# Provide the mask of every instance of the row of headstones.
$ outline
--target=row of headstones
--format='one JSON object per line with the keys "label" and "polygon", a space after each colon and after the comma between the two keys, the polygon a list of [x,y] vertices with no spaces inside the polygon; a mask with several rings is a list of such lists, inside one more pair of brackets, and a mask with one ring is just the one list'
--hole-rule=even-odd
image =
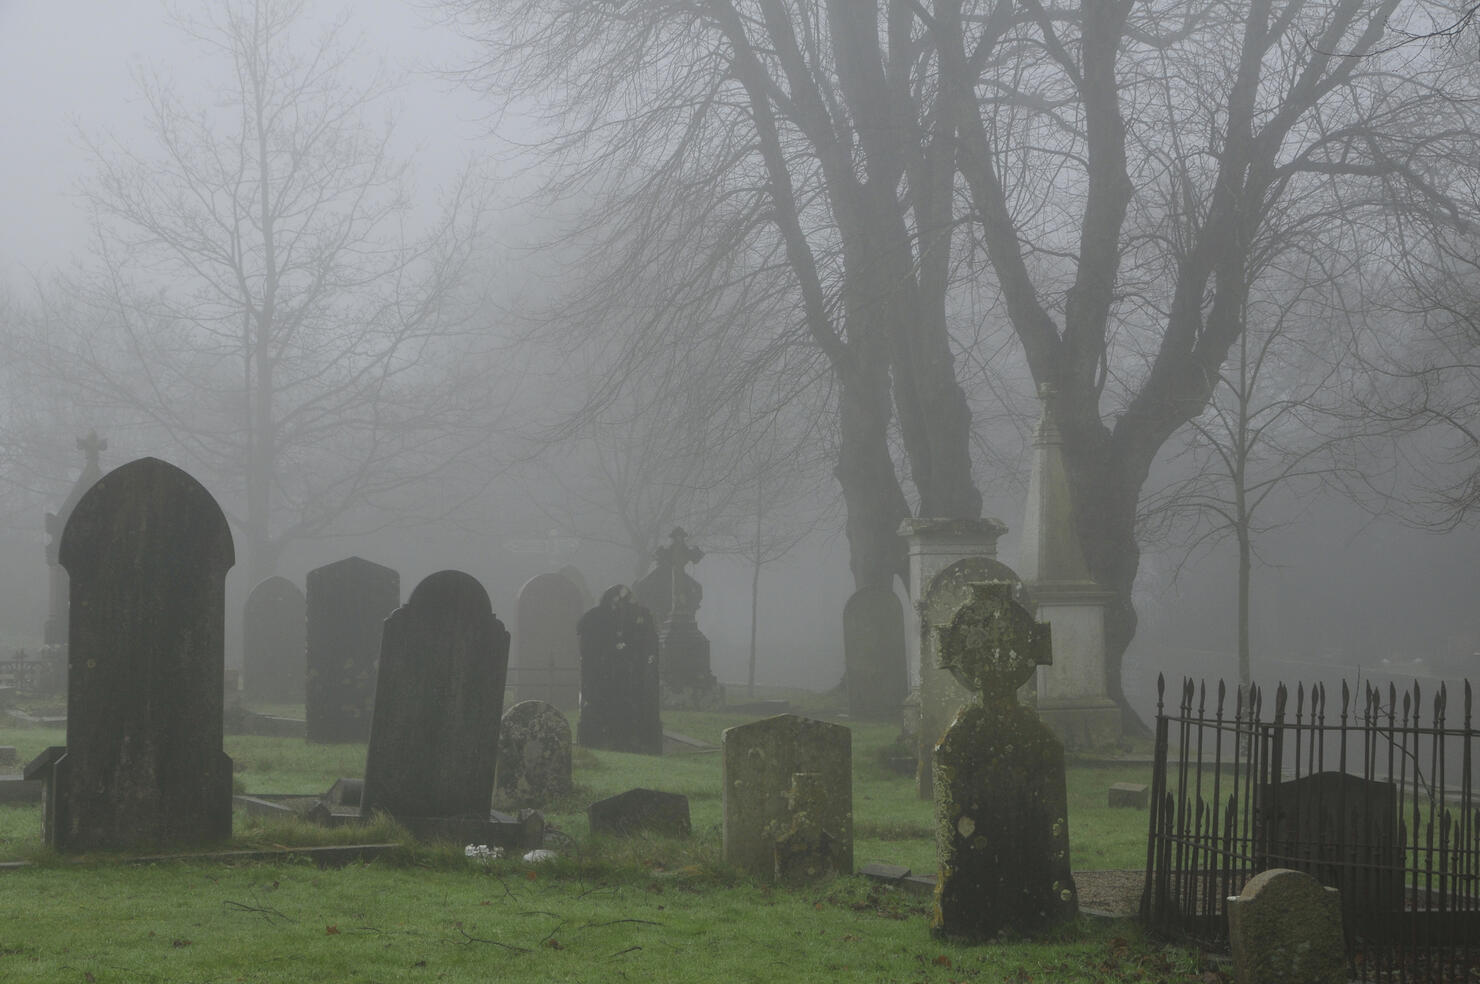
{"label": "row of headstones", "polygon": [[[195,479],[167,462],[145,457],[102,477],[79,501],[62,533],[58,554],[70,577],[67,745],[50,748],[26,767],[26,778],[43,779],[45,841],[60,850],[79,850],[218,840],[230,835],[232,764],[223,747],[224,579],[235,558],[230,530],[217,503]],[[355,557],[311,574],[310,592],[323,600],[324,619],[308,619],[309,648],[340,655],[335,689],[310,672],[306,696],[342,713],[311,717],[310,739],[339,740],[358,719],[360,693],[374,694],[363,806],[401,816],[489,816],[510,640],[477,579],[456,570],[430,575],[380,623],[367,618],[399,592],[396,573]],[[612,682],[619,699],[637,690],[629,664],[657,673],[650,617],[618,586],[580,622],[593,686],[591,720],[612,722],[605,733],[593,726],[587,744],[623,743],[634,730],[642,750],[662,751],[656,697],[615,707],[594,681]],[[358,661],[352,653],[378,652],[377,661]]]}

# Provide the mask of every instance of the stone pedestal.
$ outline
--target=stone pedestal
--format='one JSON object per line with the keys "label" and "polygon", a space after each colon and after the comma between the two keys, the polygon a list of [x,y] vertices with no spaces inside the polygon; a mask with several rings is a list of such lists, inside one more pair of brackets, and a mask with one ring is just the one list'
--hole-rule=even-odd
{"label": "stone pedestal", "polygon": [[907,519],[901,525],[898,533],[906,538],[909,562],[909,607],[905,638],[908,665],[918,672],[920,705],[918,791],[921,798],[931,798],[933,785],[932,750],[960,708],[972,697],[948,672],[938,667],[934,658],[935,628],[947,624],[957,608],[970,599],[969,582],[999,580],[1018,581],[1016,573],[996,559],[998,538],[1008,529],[1000,520],[985,518],[974,520],[950,519]]}

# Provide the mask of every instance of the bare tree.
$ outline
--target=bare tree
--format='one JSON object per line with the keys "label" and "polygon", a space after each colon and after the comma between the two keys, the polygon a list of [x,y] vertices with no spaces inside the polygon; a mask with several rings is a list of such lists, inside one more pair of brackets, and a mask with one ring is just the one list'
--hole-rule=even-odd
{"label": "bare tree", "polygon": [[217,90],[187,97],[158,74],[138,79],[152,144],[138,147],[111,137],[82,134],[97,174],[84,190],[96,233],[94,262],[57,283],[44,298],[34,334],[49,371],[65,378],[80,401],[130,418],[171,442],[190,465],[210,474],[244,540],[252,578],[270,574],[285,543],[332,529],[354,511],[385,503],[410,484],[426,482],[484,438],[470,429],[482,394],[472,371],[468,277],[484,209],[482,188],[469,170],[450,188],[439,215],[423,216],[408,192],[409,168],[392,154],[392,127],[371,122],[395,81],[382,73],[353,82],[354,49],[344,43],[345,18],[316,30],[304,0],[238,0],[177,23],[227,74]]}

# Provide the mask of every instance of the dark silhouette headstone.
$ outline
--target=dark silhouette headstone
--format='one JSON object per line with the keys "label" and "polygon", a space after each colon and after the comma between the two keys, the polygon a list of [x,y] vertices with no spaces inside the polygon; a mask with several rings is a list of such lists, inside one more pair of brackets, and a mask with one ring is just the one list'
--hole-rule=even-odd
{"label": "dark silhouette headstone", "polygon": [[286,577],[274,576],[259,582],[248,596],[243,613],[243,667],[245,696],[253,700],[270,703],[297,703],[303,701],[306,666],[306,600],[302,591]]}
{"label": "dark silhouette headstone", "polygon": [[486,592],[476,579],[464,572],[448,570],[429,575],[413,590],[407,604],[396,610],[384,623],[361,810],[366,817],[381,809],[395,817],[489,817],[508,657],[509,634],[493,612]]}
{"label": "dark silhouette headstone", "polygon": [[632,586],[638,602],[651,611],[659,626],[660,648],[660,675],[665,706],[695,709],[716,709],[724,705],[724,692],[711,671],[711,643],[697,626],[696,613],[702,599],[702,586],[684,569],[704,557],[703,551],[687,542],[687,534],[680,526],[670,533],[670,544],[655,551],[655,568]]}
{"label": "dark silhouette headstone", "polygon": [[592,834],[605,834],[617,836],[629,836],[644,833],[654,833],[668,836],[687,837],[691,832],[691,820],[688,799],[685,795],[642,788],[636,788],[590,804],[587,810],[589,829]]}
{"label": "dark silhouette headstone", "polygon": [[102,475],[100,464],[100,453],[108,448],[107,440],[98,437],[95,430],[76,440],[76,448],[84,453],[84,466],[68,496],[56,513],[48,513],[45,518],[45,528],[48,538],[46,553],[50,573],[48,614],[43,631],[43,646],[66,646],[68,640],[68,616],[67,611],[69,591],[66,572],[59,559],[59,547],[62,533],[77,503]]}
{"label": "dark silhouette headstone", "polygon": [[1070,869],[1064,747],[1032,711],[1017,704],[1016,690],[1052,658],[1050,630],[1012,599],[1012,581],[972,582],[972,597],[937,634],[938,666],[952,673],[965,689],[980,695],[960,711],[936,747],[933,766],[939,872],[932,929],[937,936],[975,942],[991,941],[1004,931],[1031,935],[1076,917],[1076,891]]}
{"label": "dark silhouette headstone", "polygon": [[638,604],[627,587],[618,584],[604,592],[601,603],[583,615],[577,625],[581,657],[581,711],[577,732],[577,743],[585,747],[657,755],[663,752],[663,735],[659,705],[658,634],[650,611]]}
{"label": "dark silhouette headstone", "polygon": [[520,700],[533,699],[546,701],[562,708],[574,709],[579,705],[580,661],[576,624],[585,609],[580,589],[562,574],[546,573],[532,578],[522,586],[518,596],[512,674],[515,693]]}
{"label": "dark silhouette headstone", "polygon": [[203,843],[230,837],[232,764],[223,750],[224,579],[235,558],[230,529],[217,503],[198,482],[179,468],[152,457],[125,464],[99,480],[78,502],[61,536],[59,559],[70,579],[67,746],[48,750],[27,768],[27,777],[45,780],[45,841],[60,851],[79,851]]}
{"label": "dark silhouette headstone", "polygon": [[908,692],[903,605],[890,587],[872,586],[859,589],[846,602],[843,612],[845,675],[850,715],[870,719],[898,719]]}
{"label": "dark silhouette headstone", "polygon": [[498,759],[495,780],[494,802],[501,808],[536,808],[570,792],[572,785],[572,747],[570,726],[563,712],[553,705],[543,701],[527,700],[515,704],[504,713],[500,726]]}
{"label": "dark silhouette headstone", "polygon": [[326,743],[367,741],[369,736],[372,697],[383,622],[400,604],[399,574],[394,570],[358,557],[351,557],[310,571],[306,578],[306,660],[305,691],[306,736],[309,741]]}

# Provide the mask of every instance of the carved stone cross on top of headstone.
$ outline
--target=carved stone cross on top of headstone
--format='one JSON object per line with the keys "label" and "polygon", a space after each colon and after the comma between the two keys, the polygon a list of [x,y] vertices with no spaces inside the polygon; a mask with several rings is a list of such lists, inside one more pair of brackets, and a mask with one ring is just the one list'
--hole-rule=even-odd
{"label": "carved stone cross on top of headstone", "polygon": [[684,569],[687,565],[699,562],[705,554],[702,550],[687,543],[687,534],[682,527],[675,527],[670,536],[670,544],[657,550],[655,554],[659,566],[667,566],[671,571],[671,611],[684,615],[692,615],[699,607],[700,593],[698,584]]}
{"label": "carved stone cross on top of headstone", "polygon": [[938,666],[950,671],[963,686],[980,696],[983,701],[1004,700],[1015,703],[1017,689],[1030,679],[1038,666],[1052,664],[1051,634],[1048,624],[1036,622],[1026,609],[1012,599],[1013,583],[1006,581],[971,582],[972,599],[958,611],[949,624],[938,628]]}

